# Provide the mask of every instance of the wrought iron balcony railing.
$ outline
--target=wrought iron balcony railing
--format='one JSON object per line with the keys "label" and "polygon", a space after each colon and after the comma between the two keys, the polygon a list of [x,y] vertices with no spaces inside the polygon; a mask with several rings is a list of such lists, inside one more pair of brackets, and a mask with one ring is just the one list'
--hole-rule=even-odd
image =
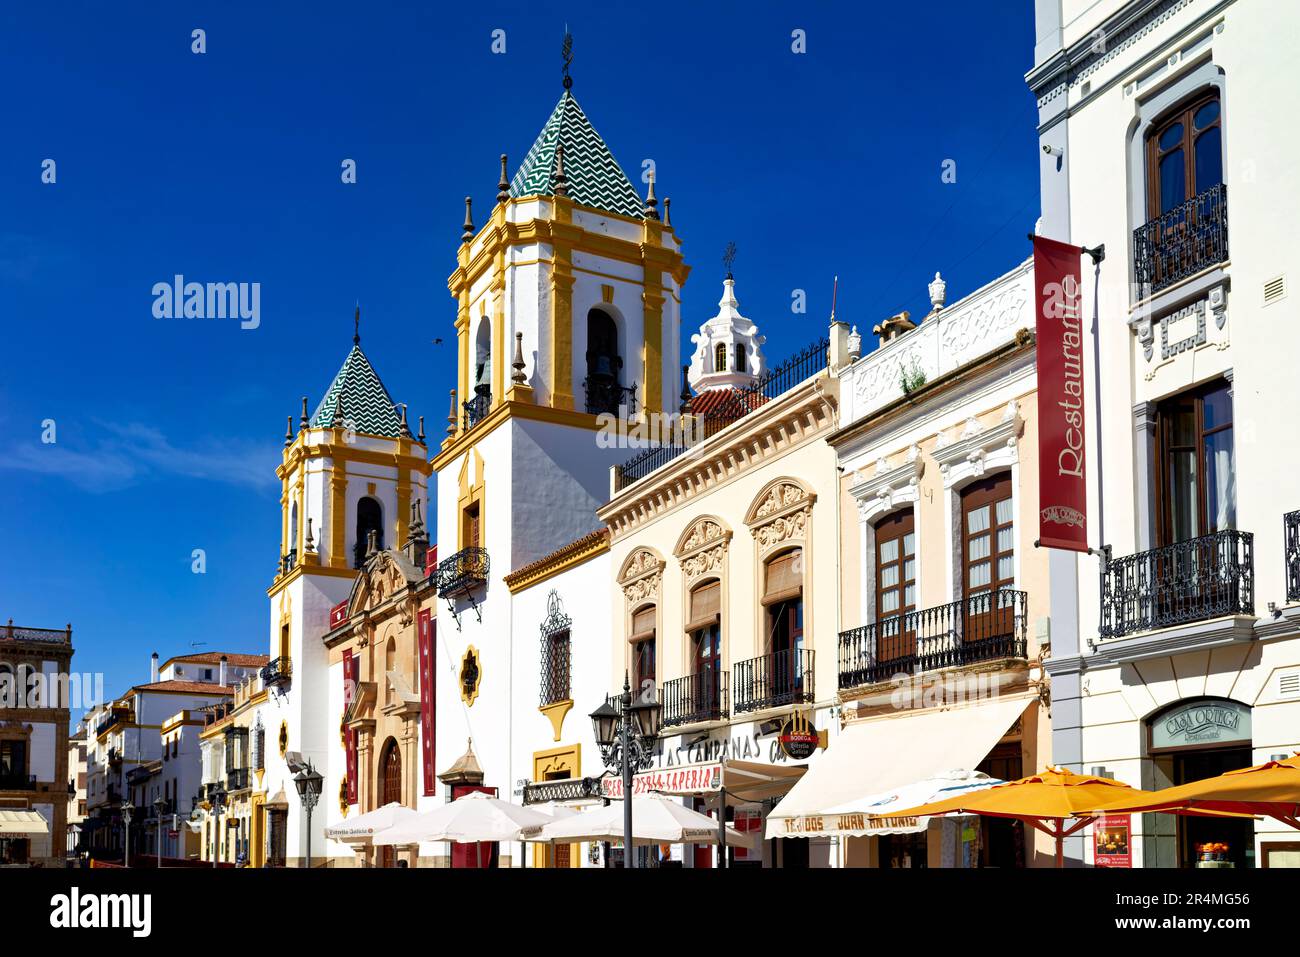
{"label": "wrought iron balcony railing", "polygon": [[[757,380],[752,386],[727,393],[721,401],[699,416],[698,427],[693,431],[698,441],[706,440],[826,367],[830,340],[823,338],[812,343]],[[660,445],[645,450],[630,458],[618,471],[616,487],[621,490],[666,465],[686,451],[685,445]]]}
{"label": "wrought iron balcony railing", "polygon": [[1157,292],[1228,258],[1228,237],[1226,185],[1218,184],[1136,229],[1133,234],[1134,280],[1143,296]]}
{"label": "wrought iron balcony railing", "polygon": [[30,791],[36,788],[36,776],[32,774],[12,773],[0,773],[0,791]]}
{"label": "wrought iron balcony railing", "polygon": [[291,676],[291,660],[288,656],[274,658],[260,669],[260,677],[263,685],[268,687],[288,681]]}
{"label": "wrought iron balcony railing", "polygon": [[490,410],[492,397],[490,391],[482,387],[476,387],[476,393],[473,398],[463,403],[463,427],[466,431],[472,428],[487,415]]}
{"label": "wrought iron balcony railing", "polygon": [[227,791],[237,791],[249,788],[249,770],[246,768],[228,770],[226,774],[226,787]]}
{"label": "wrought iron balcony railing", "polygon": [[897,676],[1004,659],[1025,659],[1027,654],[1026,592],[1007,589],[997,589],[976,594],[956,602],[884,618],[872,624],[842,632],[839,637],[839,685],[840,689],[891,681]]}
{"label": "wrought iron balcony railing", "polygon": [[747,712],[815,701],[814,672],[814,653],[811,649],[793,648],[739,662],[735,665],[732,691],[734,711]]}
{"label": "wrought iron balcony railing", "polygon": [[1287,602],[1300,602],[1300,509],[1286,514],[1284,518],[1284,541],[1286,570]]}
{"label": "wrought iron balcony railing", "polygon": [[681,725],[707,721],[725,720],[729,714],[727,671],[716,667],[665,682],[662,687],[663,715],[663,725],[668,726]]}
{"label": "wrought iron balcony railing", "polygon": [[1254,615],[1253,534],[1229,529],[1118,559],[1106,558],[1102,576],[1100,637],[1111,638],[1229,615]]}
{"label": "wrought iron balcony railing", "polygon": [[281,568],[282,574],[286,574],[292,570],[297,564],[298,552],[296,548],[290,550],[287,554],[283,555],[281,559]]}
{"label": "wrought iron balcony railing", "polygon": [[471,546],[461,550],[439,564],[437,571],[437,585],[439,598],[446,598],[465,593],[486,583],[490,569],[488,553],[484,548]]}
{"label": "wrought iron balcony railing", "polygon": [[628,416],[635,416],[637,409],[637,388],[635,383],[629,387],[625,387],[607,376],[592,376],[585,379],[583,383],[586,397],[586,412],[593,414],[603,414],[620,415],[622,409],[626,407]]}

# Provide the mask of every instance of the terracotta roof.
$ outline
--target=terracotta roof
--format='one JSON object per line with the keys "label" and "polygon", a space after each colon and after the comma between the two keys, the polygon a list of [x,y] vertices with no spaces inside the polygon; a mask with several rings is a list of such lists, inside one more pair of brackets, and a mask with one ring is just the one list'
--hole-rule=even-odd
{"label": "terracotta roof", "polygon": [[269,662],[269,657],[265,655],[238,653],[210,652],[176,656],[168,659],[160,667],[165,668],[174,662],[219,665],[221,657],[224,653],[229,666],[236,667],[261,667]]}
{"label": "terracotta roof", "polygon": [[760,393],[749,389],[743,390],[732,387],[726,387],[707,390],[691,398],[690,407],[691,414],[714,416],[724,420],[737,419],[763,405],[768,399]]}
{"label": "terracotta roof", "polygon": [[149,683],[134,686],[120,697],[125,697],[140,691],[145,691],[221,695],[229,696],[234,694],[233,685],[222,686],[214,683],[184,680],[169,680]]}

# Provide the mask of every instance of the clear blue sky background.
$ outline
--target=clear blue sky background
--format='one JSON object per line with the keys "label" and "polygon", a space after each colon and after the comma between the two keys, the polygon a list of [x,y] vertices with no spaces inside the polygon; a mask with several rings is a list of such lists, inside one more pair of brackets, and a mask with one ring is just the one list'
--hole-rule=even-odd
{"label": "clear blue sky background", "polygon": [[[1033,32],[1030,2],[893,4],[807,3],[550,3],[457,5],[446,11],[415,3],[6,3],[0,16],[0,311],[4,316],[0,396],[0,618],[29,626],[74,627],[77,671],[104,671],[109,695],[147,677],[148,655],[204,650],[267,651],[267,588],[280,545],[277,466],[285,420],[307,393],[314,408],[351,344],[353,303],[361,300],[363,345],[392,394],[439,431],[454,373],[454,305],[447,291],[468,192],[482,216],[494,199],[501,151],[518,164],[561,93],[559,46],[566,22],[575,35],[574,93],[635,183],[643,159],[653,157],[693,274],[685,289],[685,337],[716,310],[726,241],[739,243],[735,270],[742,310],[761,325],[773,363],[825,331],[833,274],[840,274],[839,316],[866,329],[897,310],[927,311],[926,281],[942,269],[952,302],[1022,260],[1038,209],[1035,109],[1021,77],[1030,64]],[[243,332],[235,322],[155,321],[150,287],[178,273],[199,281],[261,282],[261,328]],[[792,289],[808,290],[808,314],[791,314]],[[342,159],[358,161],[358,184],[340,183]],[[192,28],[207,30],[207,54],[190,53]],[[39,182],[43,159],[57,160],[57,185]],[[191,574],[192,549],[206,550],[207,574]],[[57,444],[40,443],[42,420],[56,420]],[[807,54],[791,53],[793,29],[807,31]],[[505,29],[507,53],[491,53],[491,31]],[[940,181],[944,160],[956,161],[957,183]]]}

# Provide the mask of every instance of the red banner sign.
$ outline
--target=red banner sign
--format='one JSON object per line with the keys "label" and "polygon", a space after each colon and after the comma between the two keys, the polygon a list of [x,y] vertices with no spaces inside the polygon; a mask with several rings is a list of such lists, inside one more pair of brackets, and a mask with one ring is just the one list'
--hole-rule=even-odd
{"label": "red banner sign", "polygon": [[[647,771],[636,774],[633,779],[633,796],[640,796],[656,792],[683,795],[719,791],[722,785],[722,766],[719,762]],[[603,797],[620,801],[624,796],[623,780],[619,777],[608,777],[601,780]]]}
{"label": "red banner sign", "polygon": [[1036,335],[1039,454],[1039,541],[1042,546],[1087,552],[1084,389],[1080,273],[1081,248],[1037,236],[1033,237],[1036,304]]}
{"label": "red banner sign", "polygon": [[437,623],[432,620],[431,609],[421,609],[418,615],[418,646],[421,713],[421,735],[423,794],[427,796],[436,794],[437,780],[435,774],[435,699],[433,634]]}
{"label": "red banner sign", "polygon": [[[344,732],[345,743],[347,799],[349,804],[357,804],[358,757],[356,731],[345,727]],[[345,649],[343,655],[343,677],[344,683],[343,692],[345,713],[351,704],[354,695],[359,674],[360,659],[354,655],[350,649]]]}

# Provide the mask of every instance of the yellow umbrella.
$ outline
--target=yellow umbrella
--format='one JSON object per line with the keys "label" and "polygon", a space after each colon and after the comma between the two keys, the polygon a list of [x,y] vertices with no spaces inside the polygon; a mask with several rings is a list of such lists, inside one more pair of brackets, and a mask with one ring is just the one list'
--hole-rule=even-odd
{"label": "yellow umbrella", "polygon": [[[1055,838],[1057,867],[1063,867],[1063,840],[1093,821],[1096,817],[1095,808],[1124,797],[1140,800],[1151,796],[1151,792],[1144,792],[1112,779],[1076,774],[1066,769],[1050,767],[1040,773],[990,788],[964,793],[948,799],[908,809],[889,811],[892,817],[918,817],[960,813],[1018,819]],[[1078,819],[1067,826],[1066,821],[1069,817]]]}
{"label": "yellow umbrella", "polygon": [[1154,792],[1137,792],[1117,796],[1087,809],[1094,814],[1116,812],[1137,813],[1155,811],[1190,814],[1249,815],[1267,815],[1300,830],[1300,752],[1290,758],[1227,772],[1221,775]]}

